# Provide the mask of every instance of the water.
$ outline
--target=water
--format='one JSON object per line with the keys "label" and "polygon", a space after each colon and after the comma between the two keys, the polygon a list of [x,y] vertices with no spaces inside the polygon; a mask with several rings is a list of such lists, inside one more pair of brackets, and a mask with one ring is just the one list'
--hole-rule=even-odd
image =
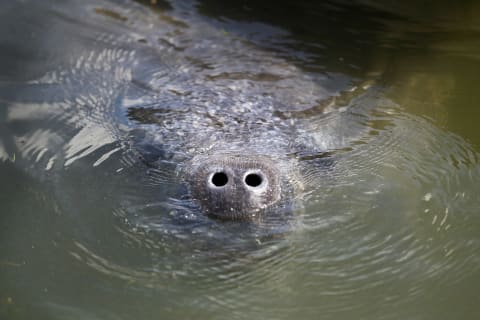
{"label": "water", "polygon": [[[474,1],[457,4],[438,2],[423,6],[409,2],[333,1],[318,5],[274,3],[204,1],[195,5],[189,2],[132,3],[128,1],[80,3],[12,1],[1,5],[0,47],[0,319],[156,319],[160,318],[235,319],[476,319],[480,313],[480,225],[478,192],[480,185],[478,110],[479,95],[476,85],[480,53],[480,7]],[[161,168],[146,168],[135,157],[126,107],[168,102],[181,111],[190,98],[222,106],[210,91],[186,93],[187,86],[198,88],[197,79],[223,87],[235,85],[236,100],[254,91],[279,98],[305,119],[305,129],[328,147],[334,145],[335,165],[325,168],[319,160],[326,155],[315,149],[297,155],[304,174],[303,206],[294,225],[265,236],[262,230],[239,223],[221,223],[200,215],[180,198],[174,163],[166,162]],[[344,105],[355,111],[347,127],[329,129]],[[323,118],[312,104],[336,96],[334,112]],[[353,127],[360,135],[341,144],[327,135],[347,135]],[[184,144],[186,157],[192,142],[181,135],[170,143]],[[173,129],[181,114],[175,113],[165,115]],[[165,87],[171,88],[172,96],[150,93]],[[209,138],[208,124],[196,134]]]}

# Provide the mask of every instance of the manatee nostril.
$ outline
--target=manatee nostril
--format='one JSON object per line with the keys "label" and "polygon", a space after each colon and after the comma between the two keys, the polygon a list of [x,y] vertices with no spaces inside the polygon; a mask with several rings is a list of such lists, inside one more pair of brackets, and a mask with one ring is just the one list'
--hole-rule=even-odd
{"label": "manatee nostril", "polygon": [[226,173],[224,172],[217,172],[212,175],[211,180],[212,184],[217,187],[221,187],[225,186],[228,182],[228,177]]}
{"label": "manatee nostril", "polygon": [[263,181],[263,176],[257,173],[250,173],[245,176],[245,184],[248,186],[253,187],[257,187],[261,185]]}
{"label": "manatee nostril", "polygon": [[[262,230],[268,220],[268,224],[276,219],[285,215],[284,210],[296,199],[290,197],[296,189],[293,189],[297,184],[291,186],[288,182],[293,181],[293,177],[281,175],[287,173],[280,170],[279,166],[268,156],[252,154],[217,154],[197,155],[191,160],[183,177],[188,198],[194,201],[205,214],[216,218],[232,220],[242,219],[262,224]],[[276,209],[283,210],[277,215]]]}

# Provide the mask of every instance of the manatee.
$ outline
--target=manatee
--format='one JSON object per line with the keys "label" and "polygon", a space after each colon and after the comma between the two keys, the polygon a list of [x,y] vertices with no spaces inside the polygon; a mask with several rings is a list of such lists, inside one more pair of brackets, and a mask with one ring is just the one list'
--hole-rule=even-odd
{"label": "manatee", "polygon": [[[19,26],[25,34],[34,31],[36,52],[15,85],[4,85],[0,88],[3,101],[14,101],[9,104],[9,128],[16,138],[6,144],[13,145],[19,158],[27,159],[62,177],[66,176],[65,169],[80,164],[82,159],[93,157],[93,167],[109,165],[107,161],[132,167],[148,176],[148,172],[159,172],[158,194],[166,193],[165,180],[175,181],[173,197],[189,202],[199,214],[218,219],[274,223],[296,216],[309,192],[333,177],[336,164],[352,143],[364,137],[368,112],[376,103],[375,91],[365,80],[355,81],[344,75],[309,72],[295,65],[295,61],[260,46],[242,35],[224,32],[192,9],[157,10],[132,2],[118,3],[105,1],[88,5],[73,2],[52,8],[56,13],[56,28],[51,28],[41,20]],[[31,45],[12,36],[7,42],[19,52],[31,52]],[[35,130],[19,132],[18,122],[29,120]],[[31,2],[32,10],[51,10]],[[5,66],[9,73],[17,75],[15,66]],[[40,63],[44,57],[51,57],[48,63]],[[23,110],[30,110],[28,117]]]}
{"label": "manatee", "polygon": [[[272,94],[266,97],[261,92],[251,96],[247,89],[218,87],[213,90],[209,87],[216,84],[202,82],[198,84],[176,84],[176,90],[182,85],[191,90],[182,101],[183,111],[159,108],[157,103],[149,107],[141,105],[128,108],[129,127],[136,128],[129,132],[132,144],[142,160],[150,167],[157,168],[167,162],[176,164],[175,170],[181,183],[185,184],[189,196],[199,206],[201,212],[211,217],[226,220],[269,221],[288,217],[301,206],[306,185],[319,184],[322,174],[331,175],[335,165],[335,155],[364,133],[357,121],[366,115],[355,114],[349,105],[335,105],[336,99],[330,99],[327,104],[313,105],[305,109],[292,110]],[[206,85],[212,91],[202,104],[196,102],[198,92],[203,93]],[[352,99],[352,92],[342,94],[342,98],[350,103],[359,99]],[[306,180],[310,169],[316,176]]]}

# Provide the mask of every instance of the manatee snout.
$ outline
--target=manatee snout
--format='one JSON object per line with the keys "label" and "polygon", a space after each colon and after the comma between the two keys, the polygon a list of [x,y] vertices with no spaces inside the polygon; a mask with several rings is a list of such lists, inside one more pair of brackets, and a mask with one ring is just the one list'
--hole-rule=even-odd
{"label": "manatee snout", "polygon": [[187,179],[193,199],[199,203],[206,214],[223,219],[255,219],[259,217],[269,208],[277,204],[282,200],[283,194],[288,187],[284,182],[282,170],[270,157],[258,155],[216,155],[197,157],[192,160]]}

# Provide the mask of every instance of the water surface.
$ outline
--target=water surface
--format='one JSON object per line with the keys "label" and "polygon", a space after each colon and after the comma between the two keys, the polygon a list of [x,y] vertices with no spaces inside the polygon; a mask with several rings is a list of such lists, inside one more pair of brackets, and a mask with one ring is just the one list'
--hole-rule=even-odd
{"label": "water surface", "polygon": [[[437,2],[422,6],[414,2],[330,1],[318,5],[257,2],[183,1],[160,2],[100,1],[72,2],[46,1],[10,1],[0,7],[0,313],[0,319],[225,319],[475,319],[480,313],[480,217],[479,112],[480,97],[476,83],[479,73],[480,41],[479,6],[473,1],[451,4]],[[237,112],[257,101],[276,110],[295,110],[282,120],[292,122],[299,113],[322,146],[294,156],[304,170],[304,190],[298,196],[302,204],[293,227],[265,230],[239,223],[222,223],[204,216],[181,197],[175,161],[165,161],[161,167],[149,167],[137,158],[134,123],[128,109],[169,104],[163,127],[179,135],[167,141],[176,155],[189,156],[195,145],[178,124],[183,112],[197,111],[200,119],[205,119],[204,106],[215,121],[228,107]],[[195,135],[205,140],[216,134],[210,122],[200,123]],[[345,107],[353,113],[344,127],[329,129]],[[224,105],[223,91],[229,89],[234,95],[235,106]],[[283,149],[281,142],[259,147]],[[243,119],[256,119],[253,107]],[[322,157],[334,159],[334,164],[322,165]],[[274,128],[280,127],[271,119],[263,120]],[[284,104],[271,104],[270,96]]]}

